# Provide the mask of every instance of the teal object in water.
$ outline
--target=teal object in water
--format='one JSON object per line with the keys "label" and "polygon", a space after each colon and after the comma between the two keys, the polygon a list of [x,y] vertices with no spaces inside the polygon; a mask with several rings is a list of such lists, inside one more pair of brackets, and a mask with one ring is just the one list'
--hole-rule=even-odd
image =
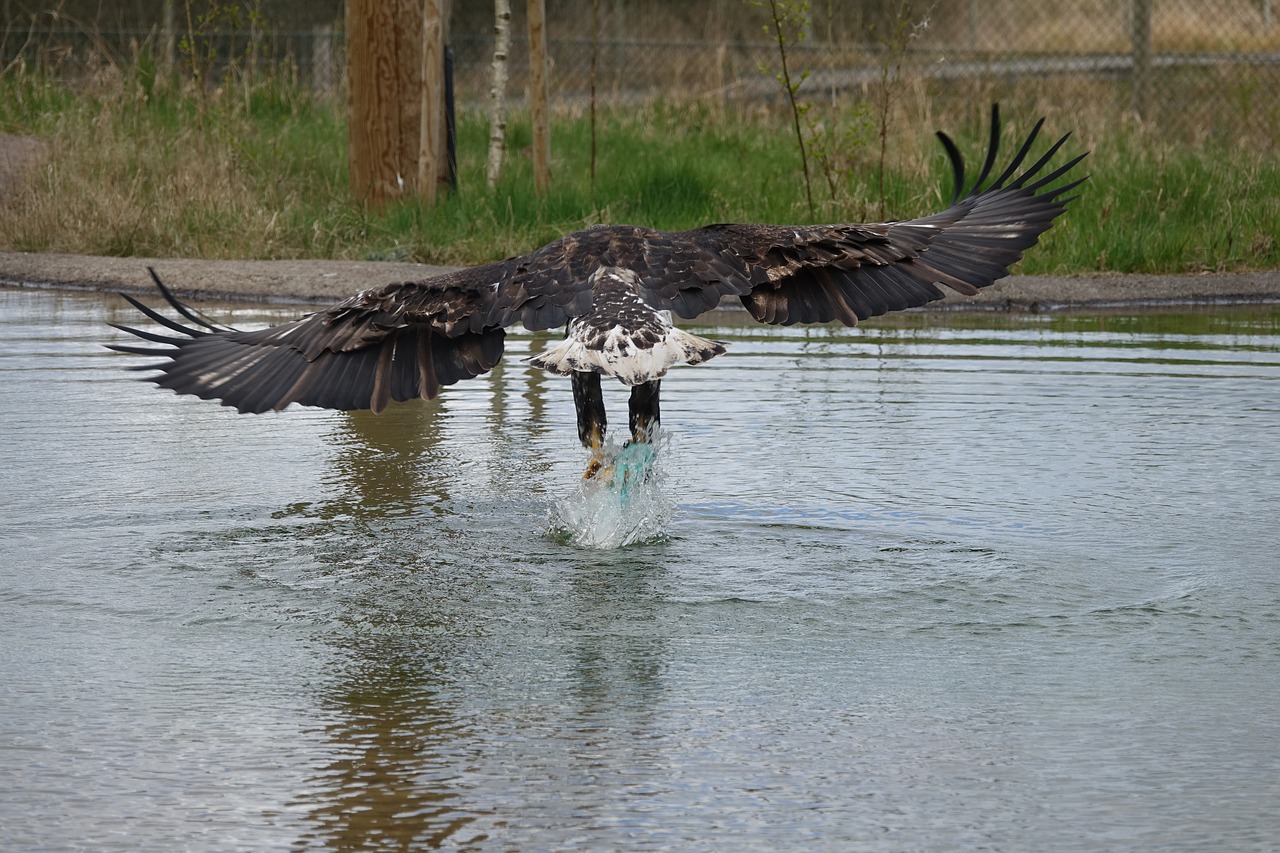
{"label": "teal object in water", "polygon": [[646,482],[657,458],[657,452],[653,445],[646,442],[629,442],[618,452],[613,461],[613,471],[610,484],[625,500],[633,487]]}
{"label": "teal object in water", "polygon": [[662,493],[661,448],[667,443],[659,436],[648,442],[630,442],[624,446],[610,445],[601,455],[592,475],[581,480],[576,491],[557,503],[555,514],[556,532],[568,543],[595,548],[617,548],[636,543],[657,541],[674,513],[675,505]]}

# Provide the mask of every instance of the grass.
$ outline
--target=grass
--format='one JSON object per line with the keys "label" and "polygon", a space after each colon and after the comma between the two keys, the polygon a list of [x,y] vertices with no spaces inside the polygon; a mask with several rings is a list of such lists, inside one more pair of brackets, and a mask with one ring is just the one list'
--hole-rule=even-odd
{"label": "grass", "polygon": [[[589,176],[590,127],[585,115],[563,111],[553,122],[553,188],[545,197],[533,193],[528,122],[513,116],[505,175],[495,191],[487,191],[483,174],[487,125],[481,114],[465,111],[459,115],[459,191],[429,210],[409,200],[372,213],[351,197],[347,185],[345,111],[286,80],[265,79],[255,85],[201,94],[189,86],[165,85],[134,67],[114,66],[74,88],[48,75],[10,70],[0,76],[0,130],[46,139],[48,159],[0,203],[0,248],[36,252],[218,258],[383,258],[466,265],[524,252],[569,231],[602,221],[678,229],[719,221],[811,222],[794,142],[781,113],[765,108],[735,110],[703,103],[654,103],[640,109],[604,111],[599,123],[597,181]],[[1219,133],[1189,142],[1170,142],[1104,111],[1079,107],[1099,98],[1084,92],[1073,102],[1029,89],[1005,100],[1007,150],[1041,113],[1053,134],[1077,129],[1069,150],[1092,149],[1086,168],[1093,176],[1063,221],[1028,255],[1019,272],[1175,272],[1280,266],[1280,167],[1273,144]],[[949,171],[931,130],[941,126],[956,136],[975,170],[981,162],[987,92],[936,93],[919,90],[901,98],[893,117],[885,195],[890,217],[905,218],[936,209],[951,195]],[[878,213],[876,151],[852,151],[853,177],[834,199],[820,201],[817,220],[866,222]]]}

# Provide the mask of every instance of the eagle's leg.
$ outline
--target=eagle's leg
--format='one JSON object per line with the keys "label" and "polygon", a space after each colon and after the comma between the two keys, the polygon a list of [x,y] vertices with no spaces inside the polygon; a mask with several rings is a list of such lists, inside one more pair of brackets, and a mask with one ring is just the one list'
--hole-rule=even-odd
{"label": "eagle's leg", "polygon": [[633,443],[649,443],[655,436],[660,420],[659,393],[660,389],[660,380],[656,379],[632,387],[629,403],[629,422]]}
{"label": "eagle's leg", "polygon": [[607,424],[607,418],[603,400],[600,374],[593,371],[573,371],[572,376],[572,384],[580,442],[593,453],[583,478],[593,477],[599,472],[605,461],[603,448]]}

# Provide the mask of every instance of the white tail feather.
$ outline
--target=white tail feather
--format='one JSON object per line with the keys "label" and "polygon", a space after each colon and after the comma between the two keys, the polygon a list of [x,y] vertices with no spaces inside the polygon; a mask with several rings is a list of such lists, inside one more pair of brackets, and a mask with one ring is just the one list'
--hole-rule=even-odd
{"label": "white tail feather", "polygon": [[668,326],[664,334],[651,348],[639,348],[621,327],[615,327],[606,334],[600,346],[590,346],[576,334],[576,324],[571,322],[569,335],[562,341],[539,354],[527,359],[533,365],[561,375],[569,375],[574,372],[598,372],[615,377],[627,386],[635,386],[664,376],[670,367],[678,363],[698,364],[724,352],[724,345],[686,332],[673,326]]}

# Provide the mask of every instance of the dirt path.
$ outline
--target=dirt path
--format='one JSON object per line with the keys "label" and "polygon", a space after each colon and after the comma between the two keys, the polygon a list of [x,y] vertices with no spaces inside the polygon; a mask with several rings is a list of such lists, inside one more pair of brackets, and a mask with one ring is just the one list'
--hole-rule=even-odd
{"label": "dirt path", "polygon": [[183,297],[228,297],[252,301],[306,302],[332,303],[369,287],[391,282],[425,279],[449,269],[424,264],[350,261],[277,261],[243,260],[215,261],[180,259],[115,258],[71,255],[0,252],[0,285],[155,293],[146,267],[151,266],[168,286]]}
{"label": "dirt path", "polygon": [[[448,270],[444,267],[405,263],[344,261],[210,261],[183,259],[114,258],[70,255],[0,252],[0,285],[150,293],[153,289],[146,267],[151,266],[174,291],[185,297],[328,304],[378,284],[424,279]],[[1111,309],[1164,310],[1183,305],[1280,304],[1280,271],[1187,275],[1115,275],[1038,277],[1010,276],[972,297],[951,296],[929,307],[934,310],[994,310],[1032,312]]]}

